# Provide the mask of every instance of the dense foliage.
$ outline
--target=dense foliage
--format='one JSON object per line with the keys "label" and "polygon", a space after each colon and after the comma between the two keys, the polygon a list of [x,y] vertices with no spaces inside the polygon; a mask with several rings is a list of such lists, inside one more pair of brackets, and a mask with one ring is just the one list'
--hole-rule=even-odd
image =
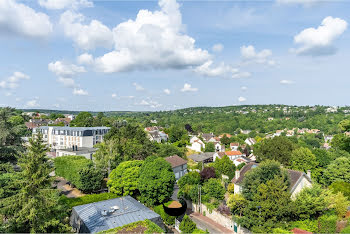
{"label": "dense foliage", "polygon": [[79,189],[85,192],[91,192],[100,189],[102,185],[103,175],[96,168],[95,169],[91,160],[87,159],[83,156],[63,156],[61,157],[55,158],[54,162],[55,164],[55,171],[56,175],[64,178],[70,182]]}
{"label": "dense foliage", "polygon": [[144,203],[150,206],[163,203],[168,200],[171,196],[174,188],[175,178],[172,168],[169,162],[164,159],[159,157],[151,156],[146,159],[141,167],[140,173],[140,177],[138,181],[138,187],[141,195],[140,200]]}
{"label": "dense foliage", "polygon": [[164,233],[164,230],[158,226],[158,225],[147,219],[143,221],[139,221],[125,225],[115,228],[100,232],[99,233],[99,234],[118,233],[124,233],[129,232],[131,233],[140,232],[140,228],[144,227],[142,228],[146,229],[141,233],[149,234],[158,233]]}
{"label": "dense foliage", "polygon": [[180,224],[179,229],[180,229],[182,233],[192,233],[196,228],[196,224],[191,220],[189,216],[185,215],[182,220]]}
{"label": "dense foliage", "polygon": [[115,198],[120,197],[120,196],[114,193],[101,193],[99,194],[93,194],[85,195],[80,197],[72,198],[67,198],[66,196],[62,195],[60,198],[61,201],[67,205],[70,209],[76,206],[92,203],[101,201]]}
{"label": "dense foliage", "polygon": [[110,191],[116,194],[121,196],[125,196],[129,195],[131,196],[135,196],[139,194],[138,189],[138,180],[140,176],[140,171],[142,164],[143,166],[143,161],[137,160],[133,161],[126,161],[119,164],[117,168],[113,170],[109,176],[109,180],[108,180],[107,184],[110,188]]}
{"label": "dense foliage", "polygon": [[52,178],[50,178],[49,174],[53,169],[47,159],[45,154],[47,150],[46,145],[44,145],[41,136],[39,135],[34,139],[30,139],[28,148],[26,153],[19,158],[19,162],[22,170],[19,174],[20,181],[16,184],[19,188],[15,195],[2,199],[0,203],[0,212],[8,221],[6,225],[7,232],[39,232],[43,233],[52,232],[65,232],[69,230],[67,225],[62,221],[66,214],[64,206],[59,201],[59,197],[57,191],[51,189]]}

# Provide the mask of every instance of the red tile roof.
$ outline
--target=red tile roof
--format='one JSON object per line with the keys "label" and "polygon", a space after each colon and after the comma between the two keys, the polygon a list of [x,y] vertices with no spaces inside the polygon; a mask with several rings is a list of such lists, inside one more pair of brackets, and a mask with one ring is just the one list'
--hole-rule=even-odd
{"label": "red tile roof", "polygon": [[302,234],[312,234],[312,232],[311,232],[297,228],[293,228],[291,231],[292,233],[299,234],[299,233]]}
{"label": "red tile roof", "polygon": [[243,154],[239,151],[227,151],[224,153],[228,156],[238,156]]}

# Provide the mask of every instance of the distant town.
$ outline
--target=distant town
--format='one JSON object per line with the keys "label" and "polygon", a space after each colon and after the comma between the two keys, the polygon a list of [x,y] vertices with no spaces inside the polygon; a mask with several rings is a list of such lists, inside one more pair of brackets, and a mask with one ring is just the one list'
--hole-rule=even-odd
{"label": "distant town", "polygon": [[[187,232],[200,233],[249,233],[253,232],[294,233],[329,233],[347,230],[350,180],[347,176],[350,172],[350,107],[311,106],[307,107],[272,105],[258,106],[202,107],[163,112],[63,113],[59,111],[31,111],[0,108],[1,146],[1,231],[28,232],[49,232],[48,225],[56,232],[114,233],[129,230],[134,232],[173,233]],[[27,215],[20,219],[21,215],[35,211],[40,213],[48,209],[52,210],[37,223]],[[30,202],[51,199],[49,204],[36,205]],[[30,209],[24,204],[30,204]]]}

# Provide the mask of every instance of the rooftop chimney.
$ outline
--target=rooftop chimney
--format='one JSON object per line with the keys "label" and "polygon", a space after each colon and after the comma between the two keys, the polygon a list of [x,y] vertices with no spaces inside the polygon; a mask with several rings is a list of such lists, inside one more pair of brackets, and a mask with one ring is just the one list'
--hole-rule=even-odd
{"label": "rooftop chimney", "polygon": [[307,170],[307,174],[310,179],[311,179],[311,170]]}
{"label": "rooftop chimney", "polygon": [[235,172],[235,179],[237,180],[240,176],[240,172],[241,171],[237,170]]}

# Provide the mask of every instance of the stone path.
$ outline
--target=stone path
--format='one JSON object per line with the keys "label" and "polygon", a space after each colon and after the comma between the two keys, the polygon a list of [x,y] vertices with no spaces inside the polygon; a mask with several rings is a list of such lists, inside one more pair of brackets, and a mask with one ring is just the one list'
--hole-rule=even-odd
{"label": "stone path", "polygon": [[63,194],[69,198],[74,198],[83,196],[86,194],[80,193],[82,192],[75,188],[73,188],[69,185],[68,180],[67,182],[64,178],[58,177],[56,179],[56,185],[58,190],[61,190],[62,194]]}

